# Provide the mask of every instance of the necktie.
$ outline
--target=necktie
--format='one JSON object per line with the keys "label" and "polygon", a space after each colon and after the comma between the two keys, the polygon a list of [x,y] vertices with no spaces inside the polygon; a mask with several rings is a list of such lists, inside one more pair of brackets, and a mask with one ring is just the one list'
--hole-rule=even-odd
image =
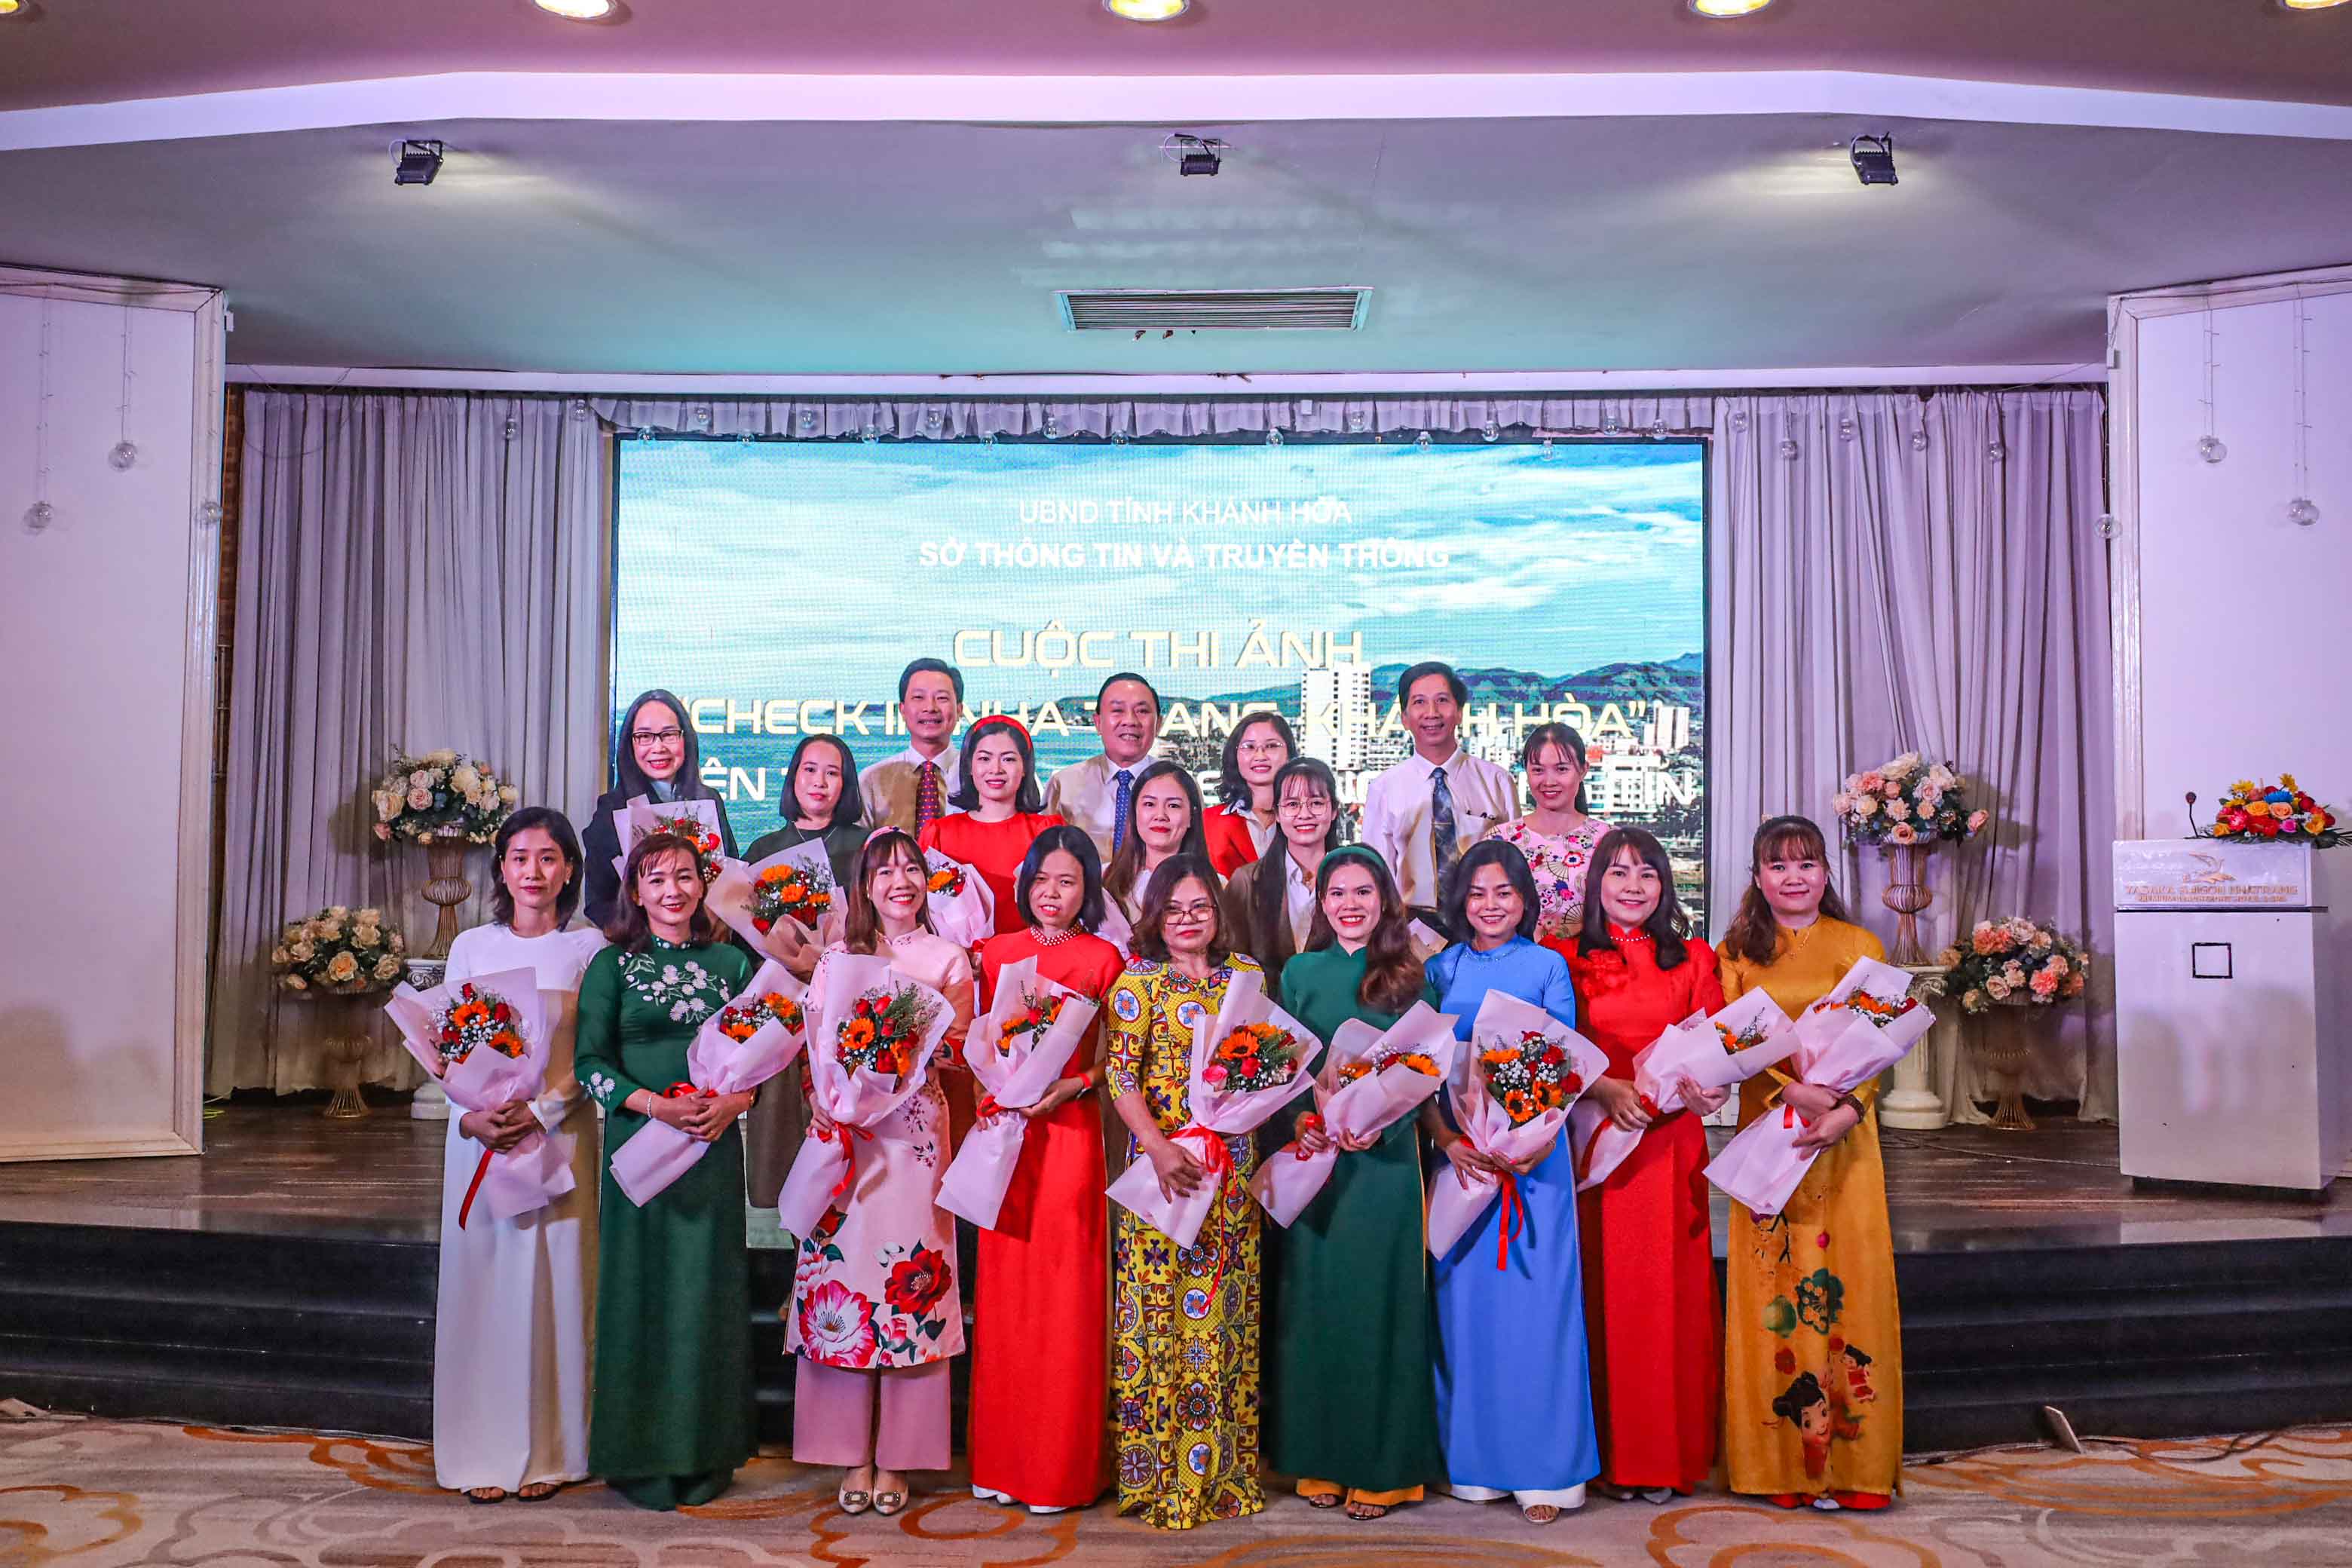
{"label": "necktie", "polygon": [[1122,769],[1118,772],[1111,837],[1113,853],[1117,851],[1122,844],[1129,825],[1133,778],[1133,771]]}
{"label": "necktie", "polygon": [[1453,800],[1444,767],[1433,769],[1432,784],[1433,863],[1437,880],[1442,884],[1455,858],[1457,829]]}
{"label": "necktie", "polygon": [[924,828],[941,815],[941,801],[940,773],[936,763],[927,761],[919,767],[916,797],[915,831],[919,837]]}

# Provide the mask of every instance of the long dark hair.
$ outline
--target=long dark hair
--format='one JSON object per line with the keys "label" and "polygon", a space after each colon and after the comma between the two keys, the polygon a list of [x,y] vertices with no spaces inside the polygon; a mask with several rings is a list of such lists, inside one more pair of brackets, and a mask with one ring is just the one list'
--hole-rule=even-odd
{"label": "long dark hair", "polygon": [[635,893],[642,868],[656,858],[670,854],[683,855],[698,871],[695,881],[705,896],[698,902],[688,924],[689,945],[707,945],[725,940],[726,927],[709,910],[707,900],[707,885],[698,875],[700,859],[696,845],[679,835],[656,832],[640,838],[628,854],[622,873],[615,913],[604,931],[610,943],[634,955],[648,949],[653,935],[649,918]]}
{"label": "long dark hair", "polygon": [[[1251,922],[1253,931],[1262,934],[1261,945],[1271,952],[1282,945],[1269,935],[1286,926],[1287,837],[1277,829],[1276,841],[1255,864],[1259,868],[1252,872]],[[1340,846],[1340,816],[1338,786],[1331,768],[1318,758],[1294,756],[1276,775],[1272,784],[1278,809],[1284,788],[1294,780],[1304,779],[1331,801],[1334,813],[1321,847],[1326,855]],[[1280,964],[1267,963],[1269,991],[1278,977]]]}
{"label": "long dark hair", "polygon": [[[1777,954],[1780,932],[1778,921],[1757,879],[1763,867],[1772,859],[1810,858],[1820,861],[1827,871],[1831,864],[1825,837],[1818,825],[1803,816],[1789,815],[1770,818],[1758,828],[1751,848],[1750,881],[1721,941],[1723,950],[1756,964],[1769,964]],[[1853,919],[1832,882],[1825,883],[1820,914],[1850,924]]]}
{"label": "long dark hair", "polygon": [[975,721],[966,731],[960,751],[958,788],[950,795],[948,804],[962,811],[975,811],[982,803],[972,774],[972,758],[976,742],[992,730],[1001,730],[1013,736],[1023,763],[1023,776],[1013,804],[1015,813],[1038,814],[1045,808],[1037,780],[1033,741],[1024,726],[1008,715],[993,715]]}
{"label": "long dark hair", "polygon": [[1207,854],[1187,851],[1175,854],[1155,869],[1145,885],[1138,917],[1133,923],[1133,938],[1137,952],[1145,959],[1165,962],[1171,957],[1162,931],[1167,907],[1176,888],[1185,879],[1197,879],[1209,893],[1213,925],[1207,955],[1213,964],[1223,965],[1234,952],[1221,911],[1221,883]]}
{"label": "long dark hair", "polygon": [[1578,945],[1580,956],[1616,949],[1600,898],[1606,869],[1622,852],[1630,849],[1659,876],[1660,900],[1642,927],[1652,939],[1660,970],[1672,970],[1688,958],[1687,940],[1693,931],[1688,915],[1678,902],[1671,861],[1655,836],[1638,826],[1620,826],[1605,834],[1595,849],[1587,874]]}
{"label": "long dark hair", "polygon": [[672,781],[677,798],[719,798],[700,782],[698,739],[686,704],[667,689],[650,689],[635,699],[624,714],[617,730],[614,755],[614,782],[625,798],[654,795],[652,782],[636,763],[631,737],[639,710],[650,704],[662,703],[675,714],[681,731],[681,760]]}
{"label": "long dark hair", "polygon": [[1259,712],[1247,715],[1235,723],[1223,744],[1218,790],[1219,803],[1229,808],[1247,812],[1254,805],[1253,790],[1240,771],[1239,748],[1243,739],[1252,728],[1268,723],[1277,731],[1286,750],[1286,763],[1299,756],[1296,734],[1286,718],[1277,712]]}
{"label": "long dark hair", "polygon": [[[1189,805],[1190,824],[1176,853],[1208,858],[1203,819],[1203,803],[1198,783],[1190,771],[1175,761],[1164,759],[1151,763],[1138,773],[1131,787],[1130,802],[1138,801],[1146,786],[1166,777],[1177,778]],[[1105,871],[1104,886],[1109,893],[1123,900],[1131,893],[1142,865],[1143,845],[1131,806],[1128,834]]]}
{"label": "long dark hair", "polygon": [[[857,855],[849,889],[843,931],[843,942],[849,952],[865,955],[877,952],[880,940],[880,920],[869,889],[870,873],[892,859],[905,858],[928,877],[926,859],[915,837],[898,828],[886,828],[869,836]],[[926,901],[917,907],[917,921],[925,931],[933,931]]]}
{"label": "long dark hair", "polygon": [[1090,836],[1083,830],[1064,823],[1046,829],[1033,840],[1017,870],[1015,879],[1015,905],[1024,921],[1033,926],[1038,923],[1030,907],[1030,891],[1046,857],[1057,851],[1070,854],[1081,867],[1085,889],[1076,926],[1090,932],[1097,929],[1105,917],[1103,876],[1098,849]]}
{"label": "long dark hair", "polygon": [[510,927],[515,915],[514,900],[502,877],[503,859],[516,836],[534,828],[546,832],[568,864],[567,877],[556,901],[556,924],[559,930],[567,925],[576,911],[583,893],[583,857],[579,837],[563,813],[548,806],[528,806],[514,811],[500,826],[493,839],[493,885],[490,895],[490,910],[494,922]]}
{"label": "long dark hair", "polygon": [[797,827],[799,817],[805,814],[797,795],[797,773],[804,755],[814,745],[827,744],[836,751],[842,772],[841,787],[826,826],[827,829],[856,826],[863,821],[863,805],[858,786],[858,772],[854,755],[845,741],[832,734],[805,735],[795,746],[788,762],[779,816]]}
{"label": "long dark hair", "polygon": [[1366,969],[1357,992],[1360,1004],[1390,1014],[1403,1014],[1422,994],[1425,983],[1423,962],[1414,953],[1408,928],[1410,916],[1393,877],[1382,858],[1368,847],[1354,846],[1327,853],[1317,870],[1315,911],[1306,947],[1310,952],[1336,945],[1337,934],[1324,911],[1324,897],[1335,870],[1347,866],[1362,866],[1372,874],[1380,901],[1381,915],[1366,942]]}
{"label": "long dark hair", "polygon": [[1580,773],[1573,802],[1574,808],[1580,813],[1590,812],[1584,774],[1589,769],[1585,742],[1580,733],[1571,726],[1559,722],[1545,722],[1535,727],[1526,734],[1521,753],[1522,769],[1530,773],[1542,751],[1548,747],[1557,747],[1572,759]]}
{"label": "long dark hair", "polygon": [[1517,935],[1533,941],[1539,913],[1539,897],[1528,861],[1517,846],[1500,838],[1481,839],[1463,854],[1444,880],[1440,913],[1451,939],[1463,942],[1471,942],[1474,932],[1466,918],[1466,902],[1475,873],[1485,865],[1501,865],[1523,906]]}

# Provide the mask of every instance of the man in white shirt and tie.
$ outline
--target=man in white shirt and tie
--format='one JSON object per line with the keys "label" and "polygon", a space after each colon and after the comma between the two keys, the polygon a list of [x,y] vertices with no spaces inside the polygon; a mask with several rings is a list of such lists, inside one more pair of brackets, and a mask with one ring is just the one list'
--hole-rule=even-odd
{"label": "man in white shirt and tie", "polygon": [[1517,815],[1517,788],[1508,771],[1462,752],[1457,736],[1468,689],[1449,664],[1431,660],[1408,668],[1400,678],[1398,690],[1402,721],[1413,740],[1413,754],[1374,777],[1368,789],[1360,837],[1385,858],[1396,877],[1404,903],[1425,915],[1441,905],[1443,881],[1463,851],[1495,826]]}
{"label": "man in white shirt and tie", "polygon": [[961,714],[964,682],[959,669],[939,658],[922,658],[908,663],[899,679],[899,717],[909,737],[909,746],[860,771],[858,784],[867,827],[893,826],[916,836],[931,821],[950,811],[948,801],[960,789],[960,753],[949,743]]}
{"label": "man in white shirt and tie", "polygon": [[1098,690],[1093,721],[1103,748],[1102,753],[1055,771],[1046,784],[1044,809],[1087,833],[1095,840],[1107,864],[1131,826],[1133,787],[1136,776],[1147,765],[1160,730],[1162,710],[1157,692],[1144,677],[1129,671],[1112,675]]}

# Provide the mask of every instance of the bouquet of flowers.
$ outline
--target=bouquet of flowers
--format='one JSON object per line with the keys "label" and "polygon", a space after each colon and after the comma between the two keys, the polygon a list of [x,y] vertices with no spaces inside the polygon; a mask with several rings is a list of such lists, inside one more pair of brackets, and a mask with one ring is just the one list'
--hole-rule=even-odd
{"label": "bouquet of flowers", "polygon": [[1037,961],[1032,956],[1000,970],[990,1010],[975,1026],[964,1053],[965,1062],[983,1091],[980,1119],[967,1132],[939,1187],[937,1205],[984,1229],[994,1229],[1031,1125],[1020,1110],[1036,1104],[1060,1078],[1098,1015],[1098,1004],[1037,973]]}
{"label": "bouquet of flowers", "polygon": [[1157,1228],[1181,1248],[1192,1247],[1234,1160],[1227,1140],[1250,1134],[1286,1104],[1314,1087],[1310,1069],[1323,1045],[1293,1017],[1265,999],[1262,973],[1245,969],[1235,973],[1213,1018],[1203,1016],[1194,1025],[1188,1089],[1190,1119],[1172,1137],[1197,1144],[1211,1176],[1192,1193],[1171,1201],[1162,1195],[1152,1163],[1135,1159],[1108,1188],[1107,1195]]}
{"label": "bouquet of flowers", "polygon": [[923,851],[928,877],[928,913],[936,933],[961,947],[971,948],[994,931],[993,893],[976,870],[937,851]]}
{"label": "bouquet of flowers", "polygon": [[453,837],[477,844],[489,843],[518,801],[516,787],[501,783],[489,766],[470,761],[453,750],[442,749],[414,757],[396,751],[386,773],[374,785],[370,795],[375,819],[373,831],[380,842],[397,838],[422,843]]}
{"label": "bouquet of flowers", "polygon": [[[1934,1016],[1909,994],[1914,979],[1906,970],[1864,958],[1796,1021],[1798,1074],[1802,1080],[1843,1095],[1871,1080],[1900,1060],[1934,1024]],[[1795,1147],[1794,1140],[1808,1123],[1794,1109],[1785,1103],[1741,1129],[1706,1169],[1706,1179],[1760,1217],[1780,1214],[1821,1151]]]}
{"label": "bouquet of flowers", "polygon": [[[495,1110],[517,1100],[536,1100],[543,1093],[551,1020],[561,1009],[538,989],[536,971],[520,969],[450,981],[421,993],[404,984],[393,992],[383,1009],[401,1032],[404,1045],[456,1105],[467,1111]],[[503,1153],[485,1149],[461,1205],[457,1223],[463,1228],[478,1198],[494,1219],[503,1219],[535,1211],[573,1189],[570,1135],[541,1128]]]}
{"label": "bouquet of flowers", "polygon": [[383,991],[401,981],[406,970],[404,937],[384,922],[382,910],[372,907],[354,910],[338,904],[285,924],[268,958],[280,989],[298,995],[354,995]]}
{"label": "bouquet of flowers", "polygon": [[1832,804],[1848,840],[1858,843],[1898,847],[1970,837],[1986,826],[1989,812],[1969,808],[1964,798],[1968,782],[1947,763],[1925,766],[1918,752],[1907,752],[1874,769],[1849,775]]}
{"label": "bouquet of flowers", "polygon": [[2242,780],[2232,784],[2205,837],[2292,843],[2307,842],[2323,848],[2337,847],[2352,839],[2337,827],[2339,815],[2302,791],[2292,773],[2282,773],[2276,784]]}
{"label": "bouquet of flowers", "polygon": [[778,1202],[780,1230],[798,1237],[809,1235],[830,1209],[839,1206],[854,1193],[856,1178],[856,1141],[871,1141],[871,1130],[923,1086],[929,1067],[952,1023],[952,1009],[940,994],[893,972],[888,957],[835,952],[825,954],[809,985],[808,1084],[811,1100],[836,1126],[830,1135],[811,1131],[787,1176]]}
{"label": "bouquet of flowers", "polygon": [[[1606,1055],[1539,1007],[1499,991],[1488,992],[1474,1022],[1469,1051],[1448,1089],[1456,1126],[1475,1150],[1500,1163],[1517,1163],[1548,1149],[1558,1141],[1574,1102],[1607,1068]],[[1516,1203],[1516,1181],[1481,1173],[1432,1184],[1426,1243],[1433,1257],[1445,1257],[1507,1188]],[[1513,1222],[1507,1207],[1497,1267],[1506,1268]]]}
{"label": "bouquet of flowers", "polygon": [[722,858],[706,895],[710,910],[756,948],[769,952],[768,938],[779,924],[789,921],[822,944],[836,935],[845,909],[822,842],[813,839],[749,864],[739,859]]}
{"label": "bouquet of flowers", "polygon": [[[1685,1077],[1703,1089],[1728,1088],[1795,1054],[1801,1046],[1792,1023],[1764,991],[1748,992],[1711,1016],[1697,1015],[1670,1027],[1634,1058],[1634,1085],[1645,1109],[1657,1118],[1685,1109],[1680,1086]],[[1571,1142],[1576,1153],[1579,1191],[1601,1184],[1628,1157],[1643,1134],[1619,1127],[1595,1100],[1580,1100],[1571,1112]]]}
{"label": "bouquet of flowers", "polygon": [[2081,944],[2053,929],[2023,916],[1977,922],[1964,947],[1948,947],[1937,956],[1946,972],[1937,984],[1946,995],[1957,992],[1965,1013],[1983,1013],[1997,1005],[2044,1005],[2081,996],[2086,985],[2090,959]]}
{"label": "bouquet of flowers", "polygon": [[635,796],[612,813],[612,821],[620,853],[614,859],[616,873],[625,875],[627,857],[642,838],[656,834],[673,834],[694,845],[706,886],[719,876],[723,860],[719,802],[705,798],[656,803],[645,796]]}
{"label": "bouquet of flowers", "polygon": [[[1437,1092],[1453,1070],[1459,1046],[1453,1016],[1437,1013],[1425,1003],[1417,1003],[1385,1031],[1361,1019],[1351,1019],[1336,1032],[1316,1086],[1317,1113],[1333,1142],[1344,1137],[1365,1137],[1386,1131]],[[1251,1179],[1251,1192],[1276,1224],[1290,1226],[1327,1184],[1340,1152],[1335,1146],[1310,1155],[1294,1140],[1265,1161]]]}
{"label": "bouquet of flowers", "polygon": [[[689,1082],[668,1087],[666,1096],[709,1096],[750,1092],[788,1067],[806,1043],[802,983],[778,962],[765,962],[746,988],[700,1026],[687,1052]],[[710,1145],[679,1129],[654,1121],[639,1130],[612,1153],[610,1166],[614,1180],[631,1202],[642,1207],[697,1163]]]}

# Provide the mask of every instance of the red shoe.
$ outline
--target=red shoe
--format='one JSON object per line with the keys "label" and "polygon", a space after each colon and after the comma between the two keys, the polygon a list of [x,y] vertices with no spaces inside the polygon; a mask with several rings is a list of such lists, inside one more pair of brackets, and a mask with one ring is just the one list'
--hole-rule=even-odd
{"label": "red shoe", "polygon": [[1838,1491],[1832,1494],[1834,1500],[1843,1509],[1867,1511],[1885,1510],[1891,1505],[1891,1498],[1885,1494],[1849,1491]]}
{"label": "red shoe", "polygon": [[1809,1500],[1796,1494],[1771,1494],[1766,1500],[1774,1506],[1785,1510],[1795,1510],[1807,1506]]}

